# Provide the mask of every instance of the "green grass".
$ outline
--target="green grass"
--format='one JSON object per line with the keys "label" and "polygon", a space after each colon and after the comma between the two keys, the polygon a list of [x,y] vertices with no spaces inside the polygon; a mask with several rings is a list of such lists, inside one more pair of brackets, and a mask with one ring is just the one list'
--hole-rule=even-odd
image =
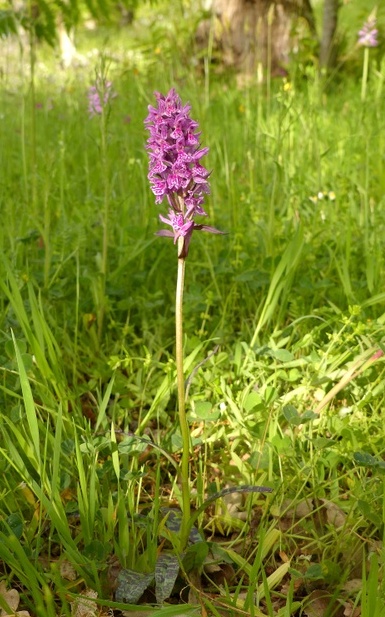
{"label": "green grass", "polygon": [[[291,81],[273,81],[269,98],[264,85],[237,89],[235,76],[189,64],[186,30],[178,44],[173,24],[155,24],[144,33],[143,21],[129,36],[130,52],[123,54],[120,42],[105,44],[103,60],[97,55],[85,66],[63,73],[45,48],[39,50],[33,94],[30,87],[27,64],[18,67],[18,54],[11,55],[13,70],[3,71],[0,110],[2,120],[0,194],[2,210],[0,300],[0,580],[20,593],[19,609],[38,617],[74,615],[73,603],[87,590],[95,590],[100,611],[141,610],[125,581],[130,570],[157,577],[158,595],[163,592],[161,557],[179,571],[171,601],[158,608],[152,583],[143,601],[161,615],[195,614],[287,617],[301,615],[322,594],[324,615],[337,615],[342,606],[361,609],[361,617],[382,617],[384,612],[384,361],[378,350],[384,350],[385,149],[384,62],[379,49],[371,68],[365,105],[361,104],[360,50],[354,50],[342,73],[325,86],[309,61],[305,71],[298,61]],[[144,121],[154,90],[166,91],[173,85],[190,104],[202,130],[202,144],[210,146],[211,196],[206,200],[211,224],[228,232],[227,236],[194,235],[186,267],[185,320],[185,373],[189,376],[187,404],[193,447],[191,487],[199,532],[180,564],[176,549],[178,529],[167,508],[181,505],[180,487],[176,477],[181,445],[176,413],[174,342],[175,247],[168,240],[154,237],[160,212],[148,187]],[[116,93],[101,134],[100,119],[88,117],[86,92],[104,62]],[[205,500],[225,487],[267,485],[274,492],[225,495],[203,508]],[[85,55],[100,35],[83,33],[80,46]],[[103,265],[104,227],[108,210],[108,261]],[[7,609],[7,598],[0,593],[0,606]]]}

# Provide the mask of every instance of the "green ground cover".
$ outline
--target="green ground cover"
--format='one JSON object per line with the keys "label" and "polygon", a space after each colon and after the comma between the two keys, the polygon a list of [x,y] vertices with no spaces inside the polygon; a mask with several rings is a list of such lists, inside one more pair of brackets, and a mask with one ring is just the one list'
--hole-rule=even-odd
{"label": "green ground cover", "polygon": [[[145,609],[165,615],[197,614],[212,615],[384,617],[385,613],[384,564],[385,482],[384,375],[385,269],[385,63],[381,48],[372,51],[365,101],[360,81],[363,50],[353,48],[344,70],[328,81],[319,77],[309,58],[294,65],[291,78],[237,88],[236,77],[190,57],[187,28],[180,41],[169,22],[150,23],[146,11],[134,28],[101,44],[104,35],[84,32],[78,46],[87,62],[64,72],[46,48],[38,49],[32,82],[29,56],[8,47],[2,58],[0,178],[1,212],[0,383],[0,605],[5,615],[24,610],[35,616],[130,614],[140,610],[129,572],[151,575],[143,584]],[[172,241],[153,235],[161,227],[147,179],[144,121],[155,90],[167,92],[172,85],[191,105],[202,132],[202,144],[210,147],[211,194],[207,201],[210,224],[229,232],[224,236],[194,234],[187,262],[184,314],[188,414],[192,437],[191,484],[193,510],[223,488],[262,485],[272,488],[272,494],[237,492],[212,501],[196,518],[202,541],[194,539],[174,579],[166,556],[176,555],[178,527],[167,508],[180,506],[181,493],[174,473],[180,458],[181,440],[176,413],[174,342],[176,254]],[[87,91],[100,74],[108,74],[115,94],[104,116],[89,117]],[[80,597],[86,593],[97,603],[84,608]],[[20,603],[12,607],[10,589],[20,592]],[[167,595],[165,579],[177,582]]]}

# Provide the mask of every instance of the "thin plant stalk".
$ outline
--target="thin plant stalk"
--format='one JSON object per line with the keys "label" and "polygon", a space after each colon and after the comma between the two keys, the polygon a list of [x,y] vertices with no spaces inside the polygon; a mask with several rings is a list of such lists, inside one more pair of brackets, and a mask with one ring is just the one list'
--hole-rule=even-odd
{"label": "thin plant stalk", "polygon": [[[106,112],[104,104],[102,110],[100,124],[101,152],[102,177],[103,187],[103,218],[102,222],[103,230],[102,246],[101,269],[100,273],[101,279],[98,321],[98,339],[100,342],[102,334],[106,305],[105,291],[108,259],[108,249],[109,231],[108,227],[109,209],[109,187],[108,164],[106,136]],[[104,98],[104,90],[103,95]]]}
{"label": "thin plant stalk", "polygon": [[274,19],[275,6],[274,3],[270,7],[268,12],[267,19],[268,28],[267,29],[267,62],[266,85],[266,89],[268,109],[268,115],[270,115],[271,91],[271,84],[272,62],[272,26]]}
{"label": "thin plant stalk", "polygon": [[101,179],[103,191],[102,224],[102,239],[101,254],[99,262],[99,273],[96,292],[97,296],[97,319],[98,329],[97,333],[99,344],[102,336],[106,307],[106,295],[105,291],[108,266],[109,223],[110,189],[108,155],[107,129],[109,105],[110,101],[114,96],[111,86],[111,82],[107,81],[107,70],[104,62],[102,59],[102,65],[99,73],[97,72],[95,85],[90,87],[88,94],[90,117],[99,116]]}
{"label": "thin plant stalk", "polygon": [[[23,95],[21,101],[21,126],[20,130],[21,142],[21,156],[23,173],[24,187],[24,195],[25,203],[29,203],[29,180],[27,156],[26,124],[26,95],[23,90]],[[21,69],[23,72],[24,62],[24,49],[21,44]]]}
{"label": "thin plant stalk", "polygon": [[98,332],[97,333],[99,344],[102,336],[106,307],[106,293],[105,293],[108,263],[109,224],[108,226],[110,198],[110,189],[108,155],[107,128],[109,105],[111,99],[115,96],[111,88],[112,84],[107,79],[107,68],[102,58],[101,70],[96,74],[96,81],[95,85],[91,86],[88,93],[90,117],[99,116],[101,179],[103,190],[102,227],[102,239],[101,256],[99,262],[99,274],[96,291]]}
{"label": "thin plant stalk", "polygon": [[364,55],[363,72],[361,88],[361,101],[364,102],[366,98],[367,85],[369,61],[369,48],[378,47],[378,30],[376,27],[376,8],[369,17],[369,18],[358,33],[358,43],[364,47]]}
{"label": "thin plant stalk", "polygon": [[30,133],[31,149],[31,167],[32,201],[33,207],[35,209],[37,193],[37,188],[36,184],[37,180],[36,141],[36,101],[35,78],[36,46],[36,39],[33,24],[33,4],[30,0],[28,7],[30,24],[29,31],[29,50],[30,72],[30,78],[29,82],[30,90],[30,99],[31,121]]}
{"label": "thin plant stalk", "polygon": [[369,59],[369,48],[365,46],[364,52],[363,71],[361,89],[361,101],[364,102],[366,98],[367,84],[368,75]]}
{"label": "thin plant stalk", "polygon": [[189,480],[190,476],[189,462],[190,454],[190,434],[185,405],[185,385],[183,363],[183,300],[185,268],[185,258],[180,254],[183,254],[184,238],[180,237],[178,240],[178,264],[176,294],[176,316],[175,320],[176,328],[176,359],[177,381],[178,411],[179,422],[182,440],[182,456],[180,472],[180,477],[182,497],[182,518],[180,534],[181,551],[183,551],[188,541],[190,513],[191,513]]}

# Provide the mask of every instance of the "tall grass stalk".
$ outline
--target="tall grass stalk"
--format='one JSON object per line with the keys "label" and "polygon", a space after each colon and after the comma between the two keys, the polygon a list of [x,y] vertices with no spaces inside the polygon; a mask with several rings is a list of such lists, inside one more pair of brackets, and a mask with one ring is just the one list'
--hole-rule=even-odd
{"label": "tall grass stalk", "polygon": [[28,32],[29,36],[29,51],[30,73],[29,77],[30,101],[30,119],[31,123],[30,132],[31,148],[30,146],[31,158],[31,172],[29,177],[32,185],[31,197],[32,205],[32,209],[34,210],[36,204],[37,194],[37,165],[36,142],[36,102],[35,79],[36,47],[36,37],[33,24],[34,24],[34,17],[33,13],[34,9],[33,3],[29,0],[28,5],[28,17],[30,24]]}
{"label": "tall grass stalk", "polygon": [[289,298],[291,286],[296,269],[298,265],[303,247],[303,229],[299,225],[286,248],[272,276],[267,296],[264,302],[250,342],[249,350],[244,361],[243,368],[247,363],[249,353],[255,345],[262,330],[270,322],[278,308],[281,312]]}

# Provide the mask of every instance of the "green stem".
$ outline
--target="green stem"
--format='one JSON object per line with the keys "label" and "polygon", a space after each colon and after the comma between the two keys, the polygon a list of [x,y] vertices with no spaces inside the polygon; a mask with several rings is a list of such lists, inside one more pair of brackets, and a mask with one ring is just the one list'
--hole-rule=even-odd
{"label": "green stem", "polygon": [[30,180],[32,189],[31,194],[32,209],[35,216],[38,214],[35,210],[37,199],[37,171],[36,148],[36,112],[35,69],[35,64],[36,44],[34,28],[33,5],[32,1],[29,0],[28,6],[29,28],[29,51],[30,73],[29,85],[30,89],[30,113],[31,117],[30,134],[31,151]]}
{"label": "green stem", "polygon": [[[106,305],[106,282],[108,262],[108,244],[109,234],[108,229],[109,207],[109,183],[107,150],[106,129],[106,111],[103,103],[101,118],[100,132],[101,142],[101,155],[102,177],[104,191],[103,202],[103,218],[102,222],[103,230],[101,265],[101,273],[100,271],[101,281],[99,302],[98,329],[98,340],[101,341]],[[101,95],[104,100],[104,88]]]}
{"label": "green stem", "polygon": [[183,254],[184,238],[180,237],[178,241],[178,266],[176,296],[176,362],[177,376],[178,410],[179,422],[182,440],[182,456],[180,472],[180,476],[182,496],[182,518],[180,534],[180,549],[182,552],[188,543],[190,514],[191,510],[190,503],[190,489],[189,485],[190,473],[189,467],[190,449],[190,432],[185,407],[185,389],[183,363],[183,298],[185,266],[185,258],[181,256]]}
{"label": "green stem", "polygon": [[50,263],[51,252],[50,235],[51,209],[49,199],[49,189],[50,188],[46,187],[46,194],[44,198],[44,224],[43,231],[44,253],[44,288],[48,289],[49,285]]}
{"label": "green stem", "polygon": [[369,54],[369,48],[365,46],[364,53],[363,73],[362,77],[361,94],[361,101],[364,102],[366,97],[367,80],[368,76]]}

